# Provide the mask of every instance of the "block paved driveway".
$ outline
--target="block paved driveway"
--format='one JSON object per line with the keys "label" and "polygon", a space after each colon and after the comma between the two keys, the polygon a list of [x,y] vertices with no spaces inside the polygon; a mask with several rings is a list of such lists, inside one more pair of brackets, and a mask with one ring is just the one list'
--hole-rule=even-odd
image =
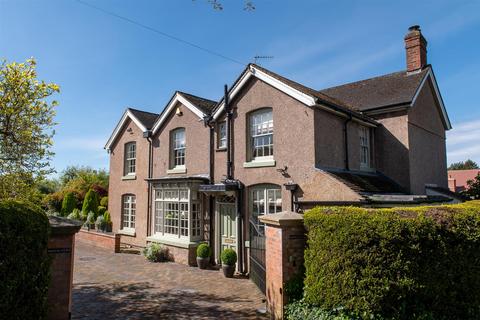
{"label": "block paved driveway", "polygon": [[174,263],[150,263],[141,255],[122,253],[115,253],[77,241],[75,248],[75,259],[73,283],[72,319],[267,319],[256,315],[256,310],[264,306],[262,294],[250,280],[237,278],[227,280],[219,270],[204,270]]}

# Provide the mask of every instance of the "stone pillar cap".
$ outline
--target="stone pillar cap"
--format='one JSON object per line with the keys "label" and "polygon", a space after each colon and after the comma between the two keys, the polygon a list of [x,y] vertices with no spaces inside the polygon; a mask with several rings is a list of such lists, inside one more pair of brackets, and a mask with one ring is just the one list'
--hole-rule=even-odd
{"label": "stone pillar cap", "polygon": [[259,220],[267,225],[278,226],[285,226],[302,225],[304,220],[303,214],[289,211],[285,211],[280,213],[263,215],[259,217]]}
{"label": "stone pillar cap", "polygon": [[82,222],[81,221],[73,220],[62,217],[52,216],[48,217],[51,229],[51,234],[57,235],[58,234],[73,234],[78,232],[82,226]]}

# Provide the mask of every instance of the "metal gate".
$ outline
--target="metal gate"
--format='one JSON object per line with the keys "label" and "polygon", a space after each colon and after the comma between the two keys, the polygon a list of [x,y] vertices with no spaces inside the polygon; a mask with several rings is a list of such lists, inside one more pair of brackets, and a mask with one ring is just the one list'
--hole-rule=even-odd
{"label": "metal gate", "polygon": [[264,231],[265,227],[261,224],[255,223],[255,221],[249,220],[250,230],[250,278],[265,295],[266,291],[266,280],[265,257],[265,236]]}

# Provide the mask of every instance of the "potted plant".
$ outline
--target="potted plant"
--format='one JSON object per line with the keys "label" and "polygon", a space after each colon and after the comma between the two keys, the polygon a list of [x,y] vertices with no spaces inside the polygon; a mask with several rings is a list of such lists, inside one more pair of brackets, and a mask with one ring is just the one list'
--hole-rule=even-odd
{"label": "potted plant", "polygon": [[95,222],[95,226],[98,232],[99,231],[105,232],[106,227],[105,220],[103,215],[99,215],[101,216],[98,216]]}
{"label": "potted plant", "polygon": [[237,260],[237,255],[235,251],[233,249],[227,248],[221,253],[222,269],[225,277],[230,278],[232,278],[236,268],[235,267]]}
{"label": "potted plant", "polygon": [[211,255],[211,250],[209,246],[205,243],[201,243],[197,248],[197,259],[196,257],[198,267],[201,269],[207,269],[208,267]]}
{"label": "potted plant", "polygon": [[88,230],[96,228],[95,227],[95,216],[94,212],[89,212],[86,218],[85,224],[84,225]]}
{"label": "potted plant", "polygon": [[103,214],[105,225],[105,231],[108,232],[112,232],[112,224],[111,217],[108,211],[105,211],[104,216]]}

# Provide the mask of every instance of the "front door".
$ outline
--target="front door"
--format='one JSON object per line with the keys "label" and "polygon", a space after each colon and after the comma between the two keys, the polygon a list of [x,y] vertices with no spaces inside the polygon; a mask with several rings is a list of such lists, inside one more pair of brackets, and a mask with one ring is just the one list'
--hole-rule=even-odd
{"label": "front door", "polygon": [[236,234],[237,230],[237,226],[236,207],[234,203],[218,203],[219,218],[220,226],[220,250],[222,251],[228,248],[230,248],[237,251],[237,236]]}

